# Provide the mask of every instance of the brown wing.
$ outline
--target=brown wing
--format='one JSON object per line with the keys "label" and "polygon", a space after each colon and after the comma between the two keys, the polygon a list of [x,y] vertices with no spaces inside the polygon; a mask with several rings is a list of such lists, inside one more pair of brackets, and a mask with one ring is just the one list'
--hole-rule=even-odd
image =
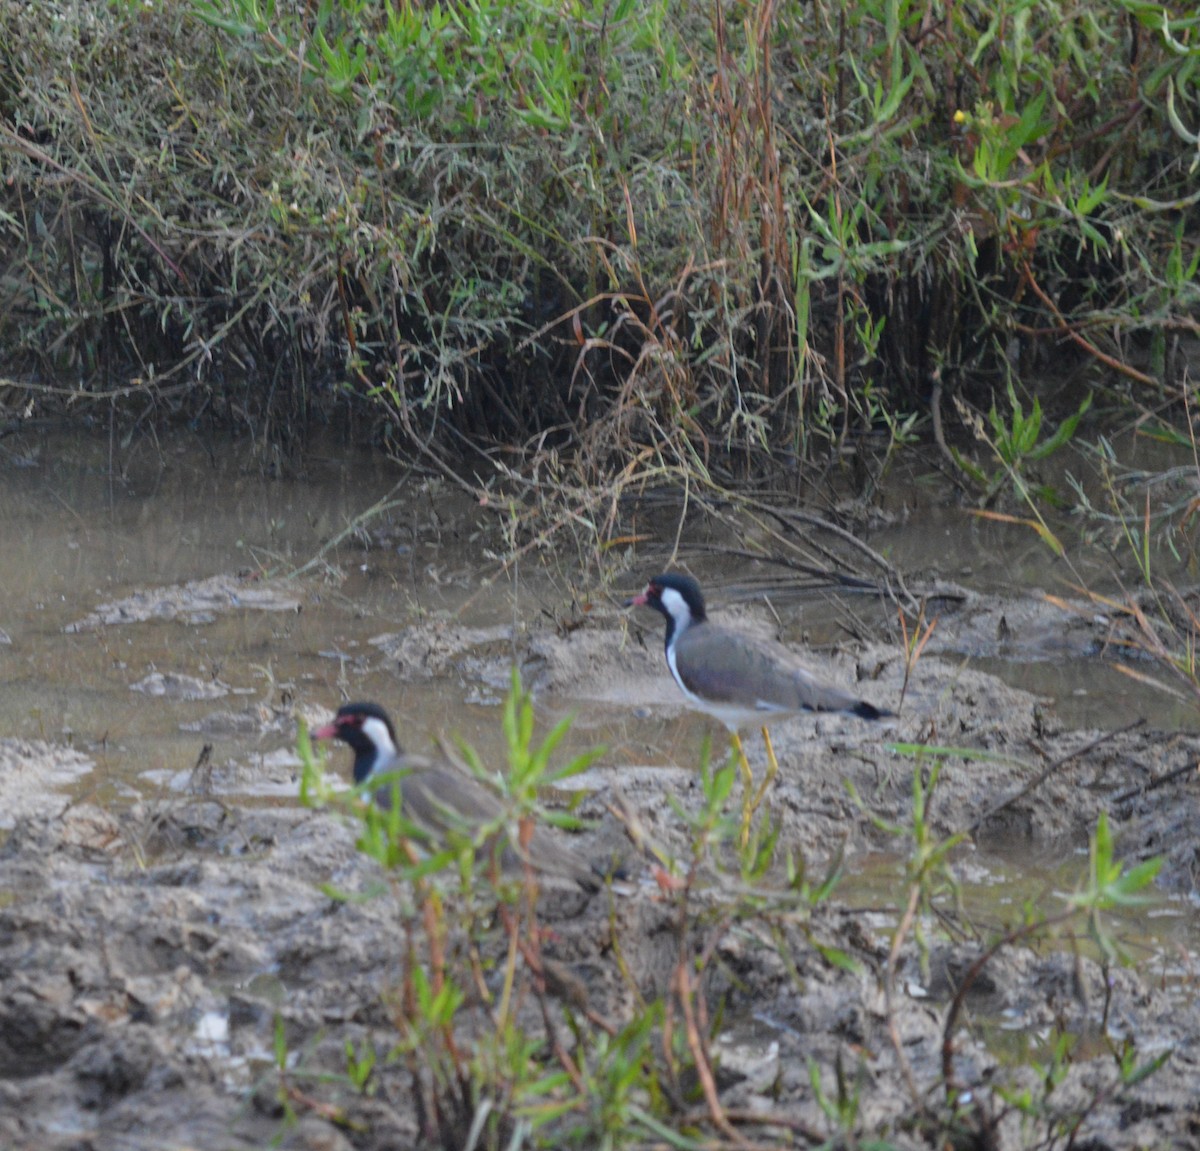
{"label": "brown wing", "polygon": [[834,711],[853,711],[863,715],[863,708],[876,711],[843,688],[818,680],[814,675],[791,660],[786,650],[777,645],[712,625],[706,625],[685,631],[677,643],[677,666],[687,690],[705,699],[765,712]]}
{"label": "brown wing", "polygon": [[[507,811],[501,796],[463,768],[421,756],[407,755],[397,765],[397,770],[407,770],[400,783],[405,811],[408,817],[437,836],[453,830],[473,839],[481,829],[504,819]],[[534,871],[573,880],[591,891],[599,887],[596,875],[563,838],[565,833],[538,824],[534,830],[528,853]],[[507,833],[502,830],[488,841],[493,847],[502,840],[501,864],[505,869],[516,870],[522,866],[523,858],[519,848],[508,841]]]}

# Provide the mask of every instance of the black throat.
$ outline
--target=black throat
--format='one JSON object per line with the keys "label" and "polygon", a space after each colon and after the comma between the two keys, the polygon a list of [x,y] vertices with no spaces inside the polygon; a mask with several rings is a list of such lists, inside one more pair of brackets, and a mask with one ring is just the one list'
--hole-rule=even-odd
{"label": "black throat", "polygon": [[353,776],[356,784],[362,784],[376,771],[383,767],[384,753],[361,729],[350,729],[339,734],[339,738],[350,746],[354,753]]}
{"label": "black throat", "polygon": [[353,768],[354,780],[356,784],[362,784],[372,775],[376,768],[377,762],[380,757],[378,749],[372,746],[370,749],[356,750]]}
{"label": "black throat", "polygon": [[671,653],[674,641],[678,631],[678,625],[674,616],[663,608],[662,613],[665,617],[666,621],[666,627],[664,649],[669,659]]}

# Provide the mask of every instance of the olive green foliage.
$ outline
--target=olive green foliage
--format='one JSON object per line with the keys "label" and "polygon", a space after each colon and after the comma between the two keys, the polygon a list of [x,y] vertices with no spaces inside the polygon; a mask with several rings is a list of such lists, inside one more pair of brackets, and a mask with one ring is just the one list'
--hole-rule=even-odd
{"label": "olive green foliage", "polygon": [[[976,748],[897,743],[891,749],[912,760],[911,802],[899,821],[877,815],[850,789],[863,814],[893,845],[902,870],[884,901],[892,928],[882,933],[837,899],[843,861],[838,853],[823,876],[809,874],[803,857],[785,849],[769,805],[754,813],[749,838],[742,834],[739,754],[713,762],[706,743],[691,803],[671,802],[684,837],[677,852],[649,833],[632,809],[608,808],[631,832],[624,882],[608,881],[584,916],[603,924],[576,962],[554,961],[541,911],[546,894],[534,869],[505,876],[488,866],[491,826],[425,857],[414,849],[435,847],[403,814],[400,794],[386,813],[360,793],[332,790],[301,728],[302,801],[344,812],[358,832],[357,846],[387,880],[371,894],[326,889],[334,899],[392,898],[406,929],[396,985],[379,989],[396,1033],[387,1046],[345,1040],[345,1074],[332,1074],[288,1050],[282,1018],[276,1032],[277,1099],[287,1126],[306,1111],[353,1131],[394,1109],[414,1108],[423,1128],[422,1146],[453,1148],[670,1147],[694,1151],[773,1146],[874,1147],[991,1147],[1000,1124],[1021,1125],[1024,1146],[1050,1146],[1105,1125],[1107,1104],[1161,1069],[1173,1056],[1098,1027],[1116,1070],[1062,1087],[1074,1066],[1093,1057],[1075,1053],[1079,1023],[1059,1016],[1038,1045],[1021,1067],[981,1066],[961,1049],[995,1009],[967,1004],[1002,955],[1058,950],[1096,956],[1102,971],[1134,961],[1122,951],[1116,916],[1151,899],[1161,859],[1122,863],[1104,814],[1090,838],[1089,864],[1073,891],[1045,896],[1046,908],[1005,898],[1005,923],[976,920],[964,906],[957,850],[970,833],[940,834],[932,821],[937,788],[949,761],[1006,762],[1006,756]],[[717,1038],[749,1010],[768,1023],[788,988],[836,978],[840,973],[848,1010],[860,998],[883,1016],[873,1026],[874,1048],[811,1038],[807,1084],[786,1069],[746,1107],[736,1071],[723,1080]],[[538,787],[577,773],[597,752],[558,762],[567,720],[539,738],[531,699],[514,667],[502,715],[508,765],[502,779],[508,835],[546,814],[537,803]],[[950,941],[964,964],[950,968],[941,1025],[940,1060],[916,1062],[923,1043],[904,1041],[913,1026],[902,989],[914,957],[928,986],[931,953]],[[881,1118],[895,1103],[865,1106],[887,1074],[913,1093],[904,1120]],[[633,935],[649,925],[671,943],[642,951]],[[760,963],[777,984],[775,992],[759,990],[748,972]],[[804,1119],[811,1100],[825,1117],[819,1128]],[[362,1107],[358,1100],[376,1094],[385,1109]],[[599,967],[610,976],[586,982]]]}
{"label": "olive green foliage", "polygon": [[[429,1146],[503,1148],[643,1146],[656,1137],[682,1149],[714,1146],[690,1135],[689,1080],[697,1075],[714,1082],[709,1043],[724,1014],[708,1015],[707,984],[722,979],[716,945],[734,923],[757,921],[782,939],[786,929],[811,939],[828,961],[849,968],[854,962],[837,947],[821,944],[812,929],[813,914],[832,895],[836,873],[814,886],[790,856],[786,887],[757,888],[772,864],[779,830],[761,816],[726,868],[722,862],[740,824],[726,809],[739,773],[736,757],[713,767],[705,754],[700,783],[703,805],[695,814],[679,811],[689,830],[690,853],[678,859],[649,839],[640,841],[674,903],[671,919],[679,941],[677,967],[660,995],[644,998],[645,975],[624,959],[623,918],[610,885],[591,898],[607,900],[614,936],[603,948],[638,1007],[617,1026],[592,1009],[587,983],[542,951],[554,934],[539,921],[540,877],[532,868],[507,876],[489,866],[489,839],[499,830],[515,841],[536,819],[577,825],[577,821],[541,809],[537,792],[589,767],[603,749],[597,748],[563,764],[558,753],[572,721],[567,717],[539,739],[532,700],[514,666],[502,712],[508,764],[500,777],[486,772],[472,748],[460,748],[473,770],[501,786],[505,813],[499,823],[437,845],[403,813],[401,791],[384,812],[360,792],[333,789],[303,727],[299,736],[302,803],[341,811],[357,827],[357,849],[380,866],[390,884],[363,895],[326,887],[332,899],[346,900],[394,894],[409,937],[398,987],[380,989],[396,1030],[395,1044],[382,1059],[369,1045],[346,1042],[346,1078],[323,1075],[317,1089],[364,1094],[386,1082],[385,1095],[416,1108]],[[277,1031],[278,1099],[291,1122],[294,1081],[313,1077],[302,1064],[293,1071],[281,1026]],[[730,878],[716,914],[712,907],[711,879],[722,872]],[[713,1093],[708,1120],[727,1131],[730,1125]],[[348,1116],[328,1105],[322,1113],[351,1126]],[[559,1039],[560,1030],[574,1038],[568,1049]],[[479,1026],[481,998],[488,1024]],[[539,1011],[522,1010],[533,999]]]}
{"label": "olive green foliage", "polygon": [[989,410],[994,386],[1006,387],[1013,345],[1032,360],[1067,349],[1123,371],[1141,389],[1169,385],[1171,341],[1196,315],[1199,17],[1141,0],[972,0],[944,8],[886,0],[720,4],[579,0],[548,6],[481,0],[419,4],[398,0],[161,0],[151,3],[53,0],[5,7],[0,50],[0,344],[35,402],[66,388],[245,421],[265,435],[285,436],[351,392],[371,404],[380,425],[438,444],[455,431],[473,439],[576,446],[601,473],[626,466],[641,443],[677,442],[684,467],[720,447],[797,453],[870,422],[898,431],[937,379]]}

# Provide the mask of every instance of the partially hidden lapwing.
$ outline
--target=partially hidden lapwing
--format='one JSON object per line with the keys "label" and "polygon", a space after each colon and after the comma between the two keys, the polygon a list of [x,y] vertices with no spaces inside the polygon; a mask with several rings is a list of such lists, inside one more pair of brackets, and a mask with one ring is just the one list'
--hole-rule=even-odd
{"label": "partially hidden lapwing", "polygon": [[353,770],[356,785],[369,785],[378,780],[375,801],[386,807],[391,804],[391,783],[399,787],[403,814],[436,842],[453,830],[472,839],[485,828],[495,828],[480,847],[506,870],[521,870],[526,864],[539,874],[571,879],[591,893],[600,888],[600,878],[566,840],[566,833],[541,825],[535,826],[525,849],[504,828],[506,809],[501,796],[463,767],[442,756],[430,757],[402,752],[389,714],[376,703],[350,703],[339,708],[332,722],[312,732],[312,737],[318,741],[337,740],[348,744],[355,754]]}

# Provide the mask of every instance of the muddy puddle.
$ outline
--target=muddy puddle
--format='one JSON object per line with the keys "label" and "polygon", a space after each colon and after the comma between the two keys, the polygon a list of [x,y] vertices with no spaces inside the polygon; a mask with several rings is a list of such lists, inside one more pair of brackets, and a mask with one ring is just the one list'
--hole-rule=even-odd
{"label": "muddy puddle", "polygon": [[[397,1040],[384,990],[400,981],[407,922],[393,897],[333,902],[321,885],[368,892],[380,879],[342,818],[297,806],[296,719],[322,723],[347,697],[384,701],[412,746],[455,732],[493,761],[502,756],[499,711],[514,660],[535,692],[541,723],[577,716],[564,755],[603,743],[607,752],[582,778],[580,849],[598,858],[619,846],[636,878],[621,895],[549,890],[540,910],[553,929],[552,954],[587,986],[588,1010],[621,1027],[639,1000],[663,994],[680,951],[673,897],[651,881],[613,813],[617,797],[665,859],[689,856],[681,814],[702,806],[696,768],[709,723],[685,710],[663,664],[660,620],[621,608],[667,553],[647,545],[607,589],[574,588],[568,568],[544,557],[502,574],[489,515],[436,476],[413,474],[398,488],[395,465],[337,442],[313,453],[302,476],[266,479],[236,445],[208,451],[193,442],[112,450],[103,438],[7,439],[0,462],[0,732],[0,1148],[411,1147],[420,1127],[403,1067],[382,1060]],[[1165,860],[1152,901],[1105,920],[1128,963],[1106,963],[1084,927],[1001,950],[980,975],[954,1040],[954,1076],[967,1093],[1023,1082],[1063,1034],[1081,1039],[1054,1095],[1034,1118],[999,1104],[990,1146],[1020,1148],[1077,1118],[1082,1147],[1192,1146],[1200,1139],[1197,873],[1200,869],[1200,735],[1195,711],[1106,665],[1111,627],[1081,599],[1076,614],[1046,603],[1038,588],[1064,598],[1078,574],[1046,559],[1022,527],[962,517],[928,486],[906,489],[895,523],[870,539],[927,590],[935,637],[910,676],[899,718],[872,725],[841,716],[778,724],[772,736],[782,770],[769,799],[782,847],[816,876],[841,856],[844,874],[830,899],[799,916],[779,866],[762,881],[771,912],[735,912],[694,943],[714,960],[705,994],[729,1023],[719,1035],[722,1103],[732,1113],[771,1112],[789,1121],[744,1128],[760,1145],[838,1133],[827,1106],[837,1067],[857,1067],[861,1106],[852,1127],[908,1148],[930,1145],[912,1120],[914,1094],[935,1094],[945,1072],[944,1023],[960,979],[983,949],[1029,914],[1056,915],[1087,878],[1089,834],[1106,811],[1125,860]],[[851,611],[868,634],[849,638],[838,600],[744,594],[758,569],[685,550],[680,555],[710,589],[714,616],[815,646],[829,673],[881,706],[898,707],[906,677],[890,609],[856,600]],[[936,837],[981,825],[950,861],[959,888],[918,912],[883,996],[890,946],[903,915],[910,842],[899,831],[911,817],[915,744],[949,747],[927,814]],[[381,1053],[369,1092],[346,1082],[346,1045]],[[1119,1059],[1148,1060],[1170,1050],[1163,1068],[1132,1086],[1119,1083]],[[721,869],[701,880],[701,900],[746,897]],[[1097,560],[1087,576],[1111,595],[1114,573]],[[756,772],[764,765],[758,733],[745,737]],[[355,530],[356,519],[381,502],[389,510]],[[345,775],[347,755],[338,748],[328,767]]]}

